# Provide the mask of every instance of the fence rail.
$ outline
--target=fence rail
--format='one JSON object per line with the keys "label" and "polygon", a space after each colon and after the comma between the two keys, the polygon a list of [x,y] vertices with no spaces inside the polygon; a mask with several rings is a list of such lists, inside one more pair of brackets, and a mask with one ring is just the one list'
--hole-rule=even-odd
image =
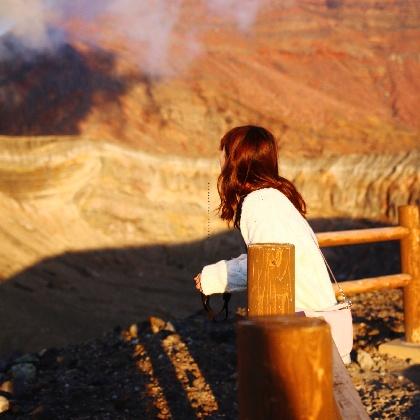
{"label": "fence rail", "polygon": [[401,240],[409,235],[410,231],[408,228],[400,226],[393,227],[377,228],[340,231],[322,232],[317,234],[318,241],[321,247],[337,246],[377,242],[397,240]]}
{"label": "fence rail", "polygon": [[[400,240],[401,267],[402,273],[390,275],[347,281],[343,281],[339,283],[343,290],[350,295],[365,292],[396,288],[404,288],[404,309],[405,337],[407,342],[420,343],[420,222],[419,207],[410,205],[399,207],[398,212],[399,226],[391,227],[340,231],[336,232],[324,232],[316,234],[321,247],[347,245]],[[337,294],[337,286],[334,286]]]}
{"label": "fence rail", "polygon": [[[339,284],[346,294],[350,295],[354,295],[360,293],[364,293],[384,289],[388,289],[399,288],[407,286],[412,278],[409,274],[397,274],[393,275],[381,276],[363,279],[345,281],[343,282],[339,282]],[[337,295],[338,293],[338,287],[334,283],[333,287]]]}
{"label": "fence rail", "polygon": [[[295,308],[294,261],[294,247],[289,244],[253,244],[248,249],[248,314],[251,318],[238,324],[239,397],[240,419],[245,420],[288,418],[309,418],[306,411],[309,406],[314,418],[348,419],[368,419],[366,412],[336,349],[333,344],[333,357],[331,362],[331,336],[326,335],[322,340],[322,325],[310,326],[307,320],[299,320],[296,315],[284,316],[293,313]],[[319,233],[317,237],[321,247],[369,243],[396,240],[400,240],[401,268],[402,273],[343,282],[339,283],[348,295],[364,292],[403,287],[404,293],[405,341],[420,344],[420,212],[417,206],[403,206],[398,209],[399,226],[394,227]],[[265,320],[260,317],[269,315],[283,315],[284,318]],[[319,381],[321,372],[326,376]],[[334,376],[331,386],[331,371]],[[310,328],[318,328],[317,332]]]}

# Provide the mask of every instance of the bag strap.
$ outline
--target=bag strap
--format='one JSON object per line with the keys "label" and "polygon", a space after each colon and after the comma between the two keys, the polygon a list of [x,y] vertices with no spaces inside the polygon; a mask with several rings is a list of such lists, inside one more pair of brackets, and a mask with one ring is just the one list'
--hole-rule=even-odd
{"label": "bag strap", "polygon": [[[349,302],[350,307],[351,306],[351,302],[345,294],[344,291],[336,279],[333,272],[326,259],[321,250],[320,251],[326,266],[328,270],[330,275],[334,281],[339,291],[340,296],[341,298],[340,300],[344,302]],[[320,250],[319,246],[318,247]]]}
{"label": "bag strap", "polygon": [[229,310],[228,305],[231,297],[231,293],[225,292],[222,297],[223,299],[223,306],[221,310],[217,313],[216,314],[210,305],[210,296],[206,295],[202,293],[201,294],[202,303],[204,308],[207,313],[209,320],[213,321],[217,321],[217,316],[223,312],[225,313],[223,320],[227,320],[228,318]]}
{"label": "bag strap", "polygon": [[345,295],[344,291],[336,279],[336,278],[322,251],[317,240],[316,235],[312,232],[311,231],[311,235],[314,242],[319,250],[320,253],[323,259],[328,270],[330,276],[334,281],[339,291],[340,298],[339,301],[347,303],[347,304],[349,308],[353,305],[352,304],[351,300]]}

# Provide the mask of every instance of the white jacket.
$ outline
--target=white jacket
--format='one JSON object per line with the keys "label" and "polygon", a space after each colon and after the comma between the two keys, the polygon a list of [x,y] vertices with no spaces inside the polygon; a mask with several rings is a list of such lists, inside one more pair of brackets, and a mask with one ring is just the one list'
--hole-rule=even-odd
{"label": "white jacket", "polygon": [[[240,224],[241,233],[247,246],[254,243],[291,243],[295,245],[295,307],[301,309],[311,309],[318,310],[330,307],[336,303],[334,291],[324,262],[317,244],[316,236],[306,220],[283,193],[273,188],[265,188],[251,192],[245,198],[242,205]],[[218,293],[238,291],[246,289],[247,285],[247,255],[243,254],[238,257],[227,261],[223,260],[204,267],[201,276],[201,285],[204,294],[208,295]]]}

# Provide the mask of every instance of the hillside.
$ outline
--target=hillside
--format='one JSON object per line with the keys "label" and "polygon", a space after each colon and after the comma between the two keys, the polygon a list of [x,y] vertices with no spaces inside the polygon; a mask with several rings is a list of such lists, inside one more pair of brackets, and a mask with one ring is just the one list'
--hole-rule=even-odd
{"label": "hillside", "polygon": [[[0,63],[0,96],[3,107],[0,116],[0,133],[4,135],[78,135],[101,142],[105,140],[124,144],[151,153],[190,156],[214,156],[219,137],[231,126],[248,123],[257,123],[271,128],[281,140],[281,153],[290,156],[312,156],[354,153],[393,153],[419,148],[420,109],[420,8],[417,2],[401,0],[373,1],[310,0],[262,2],[254,21],[241,30],[229,16],[212,15],[203,2],[182,1],[171,31],[156,51],[153,37],[145,43],[125,32],[118,31],[121,17],[118,13],[89,21],[69,18],[62,22],[68,34],[67,41],[51,53],[21,54]],[[162,14],[161,18],[169,19],[169,14]],[[135,24],[135,16],[127,23]]]}

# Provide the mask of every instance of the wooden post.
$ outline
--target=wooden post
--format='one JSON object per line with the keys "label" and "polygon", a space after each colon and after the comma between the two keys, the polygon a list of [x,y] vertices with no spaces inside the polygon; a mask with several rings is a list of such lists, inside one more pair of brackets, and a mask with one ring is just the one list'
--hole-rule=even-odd
{"label": "wooden post", "polygon": [[291,315],[276,317],[256,317],[238,322],[237,330],[239,396],[239,420],[302,419],[340,419],[333,395],[332,356],[332,345],[330,329],[326,322],[317,318],[309,318]]}
{"label": "wooden post", "polygon": [[[278,419],[337,419],[341,418],[367,420],[369,418],[345,368],[338,351],[332,341],[329,327],[324,321],[317,318],[306,318],[295,315],[295,275],[294,246],[290,244],[253,244],[248,247],[248,315],[252,317],[247,321],[241,321],[238,325],[237,345],[238,355],[240,420]],[[330,354],[334,355],[332,364]]]}
{"label": "wooden post", "polygon": [[251,244],[248,248],[248,315],[253,316],[276,315],[294,313],[295,309],[295,291],[294,276],[295,272],[294,255],[294,245],[290,244]]}
{"label": "wooden post", "polygon": [[410,275],[411,279],[406,287],[404,287],[404,311],[405,333],[405,338],[407,342],[416,343],[420,343],[420,224],[419,207],[411,205],[400,206],[398,210],[399,220],[399,224],[409,229],[409,235],[401,240],[401,266],[402,272]]}

